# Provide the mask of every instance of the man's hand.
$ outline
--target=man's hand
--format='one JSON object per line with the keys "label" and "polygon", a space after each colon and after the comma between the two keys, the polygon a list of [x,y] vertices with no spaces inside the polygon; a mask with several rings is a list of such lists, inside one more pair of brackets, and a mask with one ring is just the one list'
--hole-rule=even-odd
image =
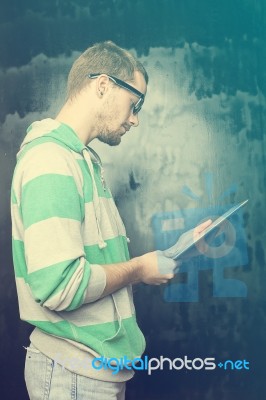
{"label": "man's hand", "polygon": [[164,256],[163,252],[158,250],[159,251],[150,252],[123,263],[105,265],[101,266],[104,268],[106,276],[106,287],[101,297],[103,297],[114,292],[119,289],[130,284],[143,283],[154,285],[159,285],[167,282],[174,277],[174,274],[181,263],[170,258]]}
{"label": "man's hand", "polygon": [[[185,248],[191,241],[192,239],[196,241],[200,234],[207,228],[208,228],[212,221],[213,220],[209,219],[208,220],[202,223],[196,227],[182,234],[176,244],[171,247],[163,252],[166,257],[172,257],[181,250]],[[196,249],[189,251],[189,255],[188,253],[184,258],[189,258],[198,255],[198,252],[203,253],[206,245],[203,240],[203,242],[198,244]]]}
{"label": "man's hand", "polygon": [[202,223],[193,229],[194,231],[194,233],[195,237],[204,231],[212,222],[211,218],[210,220],[209,218],[208,220]]}
{"label": "man's hand", "polygon": [[174,260],[168,257],[164,256],[163,252],[158,250],[153,252],[147,253],[142,256],[138,257],[138,275],[140,282],[153,285],[159,285],[167,282],[174,277],[174,274],[181,263]]}
{"label": "man's hand", "polygon": [[181,244],[183,247],[185,242],[193,237],[196,238],[205,229],[210,225],[212,221],[208,220],[191,230],[182,235],[176,245],[166,251],[157,250],[157,251],[147,253],[141,256],[122,263],[102,265],[105,271],[106,277],[106,286],[101,297],[103,297],[114,292],[119,289],[130,284],[140,283],[140,282],[152,285],[158,285],[166,283],[175,276],[174,275],[181,264],[181,261],[174,260],[171,258],[174,253],[175,255],[176,247]]}

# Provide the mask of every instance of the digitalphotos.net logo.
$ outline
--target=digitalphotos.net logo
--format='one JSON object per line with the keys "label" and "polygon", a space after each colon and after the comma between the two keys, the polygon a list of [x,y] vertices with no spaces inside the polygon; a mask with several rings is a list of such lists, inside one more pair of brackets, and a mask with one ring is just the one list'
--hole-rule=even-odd
{"label": "digitalphotos.net logo", "polygon": [[55,358],[55,366],[59,364],[61,367],[72,370],[73,369],[92,369],[100,371],[101,370],[111,370],[113,375],[117,374],[122,370],[146,371],[150,375],[155,371],[161,371],[165,370],[170,371],[179,371],[183,370],[190,371],[213,371],[219,369],[230,371],[250,370],[250,363],[246,360],[232,360],[228,359],[224,361],[218,361],[213,357],[200,358],[200,357],[191,358],[186,355],[183,357],[178,357],[171,359],[167,357],[161,356],[158,358],[149,358],[146,354],[143,358],[138,357],[131,359],[125,356],[120,358],[111,357],[113,358],[97,357],[91,360],[87,357],[82,359],[70,358],[65,357],[61,354],[57,354]]}
{"label": "digitalphotos.net logo", "polygon": [[[214,239],[209,243],[205,240],[204,247],[204,252],[199,249],[198,256],[182,260],[178,273],[184,273],[186,276],[186,282],[179,283],[171,282],[164,288],[164,300],[167,302],[199,302],[199,271],[212,270],[213,282],[213,297],[220,298],[234,297],[241,298],[247,297],[247,287],[245,283],[239,279],[235,278],[227,278],[228,271],[240,266],[244,266],[248,264],[248,260],[247,241],[243,225],[243,211],[240,209],[226,220],[222,225]],[[224,205],[203,208],[198,205],[202,203],[202,198],[198,196],[188,187],[184,185],[183,193],[195,202],[195,208],[181,209],[177,211],[157,213],[153,216],[151,221],[155,245],[156,249],[161,250],[167,249],[175,244],[180,236],[186,232],[196,227],[200,222],[210,218],[214,220],[228,210],[233,205],[228,203]],[[213,198],[213,175],[210,173],[205,173],[205,192],[207,198]],[[230,195],[236,193],[237,186],[233,183],[215,202],[220,203]]]}

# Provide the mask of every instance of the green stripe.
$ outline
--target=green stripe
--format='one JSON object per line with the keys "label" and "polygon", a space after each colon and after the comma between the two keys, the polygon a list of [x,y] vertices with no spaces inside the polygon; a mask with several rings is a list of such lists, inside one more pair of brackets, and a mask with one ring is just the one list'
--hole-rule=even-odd
{"label": "green stripe", "polygon": [[24,242],[17,240],[13,239],[12,241],[13,261],[15,273],[16,278],[22,278],[26,279],[27,275],[27,268],[25,260],[24,246]]}
{"label": "green stripe", "polygon": [[11,199],[11,203],[13,204],[17,204],[18,203],[17,200],[14,189],[13,188],[12,186],[11,191],[11,197],[10,195]]}
{"label": "green stripe", "polygon": [[93,196],[92,179],[87,165],[85,161],[86,160],[82,160],[78,159],[79,160],[76,160],[82,172],[83,178],[84,176],[83,183],[83,190],[84,202],[92,202],[93,200]]}
{"label": "green stripe", "polygon": [[81,221],[84,216],[84,204],[79,194],[73,177],[56,174],[46,174],[35,178],[24,185],[22,192],[22,201],[21,206],[24,226],[27,228],[31,225],[37,222],[53,217],[67,218]]}
{"label": "green stripe", "polygon": [[[91,264],[100,264],[100,265],[116,263],[128,261],[130,257],[129,255],[126,238],[122,236],[121,236],[108,240],[106,240],[107,246],[106,248],[100,249],[98,245],[86,246],[84,247],[87,261],[88,259]],[[13,248],[13,252],[15,273],[16,277],[23,277],[25,280],[27,276],[27,269],[25,261],[24,247],[24,243],[22,241],[13,239],[12,244]],[[41,271],[49,269],[47,280],[52,272],[51,271],[52,267],[47,267],[39,271],[36,271],[31,274],[36,274],[41,272]],[[65,266],[65,261],[61,264]],[[46,277],[41,278],[46,280]],[[55,264],[59,265],[62,263]]]}
{"label": "green stripe", "polygon": [[[82,173],[84,177],[84,196],[85,202],[89,202],[92,201],[93,191],[92,180],[91,176],[87,162],[83,159],[84,160],[79,159],[77,161],[81,169]],[[93,164],[94,176],[95,181],[98,192],[98,197],[111,198],[112,196],[110,190],[107,188],[105,191],[101,180],[100,166],[95,163],[91,163]]]}
{"label": "green stripe", "polygon": [[[104,357],[115,357],[119,358],[126,355],[131,359],[142,354],[144,349],[145,341],[143,335],[137,325],[135,316],[122,320],[122,325],[119,334],[114,338],[108,341],[108,338],[114,336],[118,329],[118,321],[101,324],[79,327],[67,321],[62,321],[55,323],[40,321],[35,321],[28,320],[26,321],[41,329],[47,333],[79,342],[91,348],[98,353],[102,355],[102,350],[104,350]],[[107,339],[107,341],[102,344],[102,342]]]}
{"label": "green stripe", "polygon": [[[51,137],[42,136],[32,140],[32,141],[24,146],[19,155],[19,157],[17,165],[18,167],[19,162],[25,155],[28,151],[36,146],[41,145],[41,144],[50,142],[54,143],[67,150],[68,151],[70,151],[68,147],[60,141]],[[52,130],[50,133],[50,135],[52,131],[53,132]]]}
{"label": "green stripe", "polygon": [[[79,266],[81,260],[78,259],[74,260],[67,260],[39,270],[32,273],[28,274],[27,281],[31,288],[34,297],[36,301],[42,304],[47,300],[51,301],[54,295],[64,290]],[[88,285],[91,272],[88,262],[84,267],[83,277],[72,301],[66,311],[78,308],[83,302],[84,298],[84,294]]]}
{"label": "green stripe", "polygon": [[127,241],[124,236],[117,236],[117,237],[104,241],[108,244],[105,248],[101,249],[96,245],[84,246],[86,257],[86,259],[90,261],[91,264],[97,263],[98,264],[106,264],[117,263],[121,262],[128,261],[130,257],[128,250]]}

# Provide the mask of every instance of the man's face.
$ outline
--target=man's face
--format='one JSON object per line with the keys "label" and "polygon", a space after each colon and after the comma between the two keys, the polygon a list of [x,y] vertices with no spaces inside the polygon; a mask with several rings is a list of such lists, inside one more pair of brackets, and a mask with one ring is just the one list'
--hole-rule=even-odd
{"label": "man's face", "polygon": [[[123,88],[110,84],[110,91],[103,104],[103,112],[99,113],[98,118],[98,126],[99,130],[98,139],[103,142],[113,146],[120,144],[122,136],[133,126],[138,126],[138,114],[134,115],[133,112],[133,108],[139,99],[138,96]],[[147,86],[144,77],[139,71],[135,71],[134,75],[135,77],[134,83],[128,81],[128,83],[143,94],[146,94]]]}

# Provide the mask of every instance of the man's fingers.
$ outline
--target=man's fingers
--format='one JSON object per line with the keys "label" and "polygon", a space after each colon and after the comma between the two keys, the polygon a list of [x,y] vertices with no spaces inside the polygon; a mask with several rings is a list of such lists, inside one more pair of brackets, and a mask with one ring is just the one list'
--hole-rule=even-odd
{"label": "man's fingers", "polygon": [[170,273],[172,274],[166,274],[165,276],[166,280],[167,278],[168,280],[173,278],[174,276],[174,274]]}
{"label": "man's fingers", "polygon": [[194,232],[197,236],[199,234],[207,228],[212,222],[211,218],[210,220],[209,218],[208,220],[199,225],[195,228]]}
{"label": "man's fingers", "polygon": [[158,281],[153,284],[158,285],[169,283],[167,282],[174,277],[174,274],[164,274],[166,275],[162,275],[159,280],[159,283]]}

